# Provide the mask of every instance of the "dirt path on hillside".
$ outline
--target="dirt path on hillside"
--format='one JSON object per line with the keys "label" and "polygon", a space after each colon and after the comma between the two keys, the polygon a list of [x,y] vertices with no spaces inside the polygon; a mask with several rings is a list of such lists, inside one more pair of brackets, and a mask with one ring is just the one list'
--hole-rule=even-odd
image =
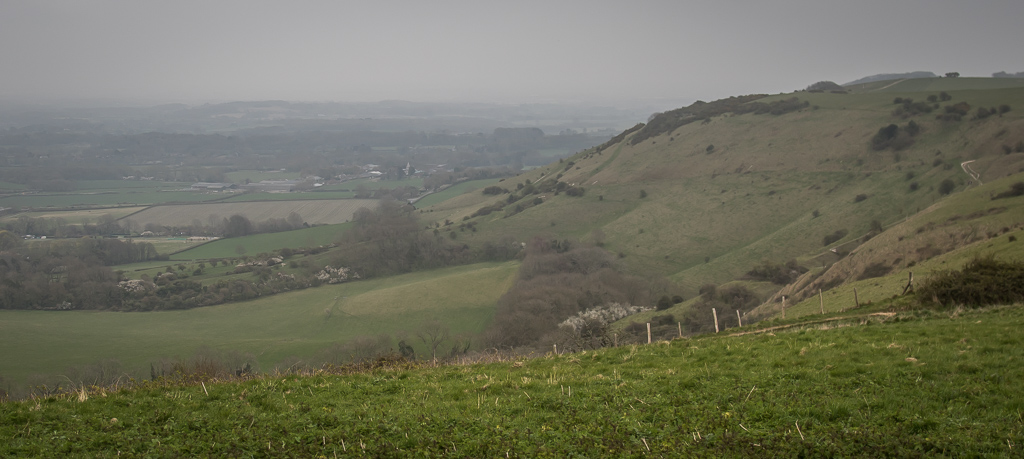
{"label": "dirt path on hillside", "polygon": [[908,79],[900,79],[890,84],[876,90],[874,91],[880,91],[888,88],[903,82],[907,80]]}
{"label": "dirt path on hillside", "polygon": [[731,336],[741,336],[751,334],[766,333],[778,330],[782,330],[790,328],[821,324],[849,319],[863,318],[875,316],[883,316],[887,318],[895,315],[897,313],[891,312],[881,312],[869,314],[852,316],[845,316],[826,319],[821,320],[784,325],[749,331],[728,334]]}
{"label": "dirt path on hillside", "polygon": [[964,172],[968,174],[972,179],[978,183],[978,185],[982,185],[980,178],[980,174],[977,173],[970,168],[969,163],[975,162],[975,160],[968,160],[970,161],[965,161],[960,164]]}

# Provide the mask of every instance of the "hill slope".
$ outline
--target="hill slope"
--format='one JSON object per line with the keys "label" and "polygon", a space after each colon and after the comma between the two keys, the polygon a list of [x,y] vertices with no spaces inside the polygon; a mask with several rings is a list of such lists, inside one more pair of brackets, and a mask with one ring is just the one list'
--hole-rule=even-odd
{"label": "hill slope", "polygon": [[[650,123],[605,145],[579,153],[566,161],[529,172],[499,184],[510,193],[493,196],[476,194],[426,210],[425,216],[440,223],[465,221],[478,230],[466,238],[470,243],[509,237],[524,241],[534,236],[590,240],[620,254],[633,272],[670,277],[691,297],[703,283],[720,284],[740,277],[763,260],[781,262],[795,258],[815,267],[835,261],[820,257],[829,248],[856,240],[879,225],[887,227],[933,205],[950,194],[1024,169],[1024,112],[1024,83],[1005,79],[936,78],[908,80],[905,92],[898,85],[884,90],[850,94],[810,93],[747,97],[694,105],[655,116]],[[976,178],[960,167],[967,160]],[[571,196],[567,190],[582,188],[582,196]],[[825,236],[842,235],[825,245]]]}

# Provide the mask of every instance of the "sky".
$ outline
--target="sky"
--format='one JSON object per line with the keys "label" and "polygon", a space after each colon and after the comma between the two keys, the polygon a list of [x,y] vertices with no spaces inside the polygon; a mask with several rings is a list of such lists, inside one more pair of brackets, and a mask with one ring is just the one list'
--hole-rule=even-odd
{"label": "sky", "polygon": [[372,101],[396,99],[427,102],[568,103],[626,104],[653,100],[710,100],[742,94],[791,92],[823,79],[843,84],[868,75],[915,71],[958,72],[965,76],[989,76],[996,71],[1024,72],[1024,0],[847,0],[729,0],[695,1],[548,0],[458,1],[447,0],[277,1],[255,0],[0,0],[0,100],[115,100],[148,103],[196,103],[241,100],[338,101]]}

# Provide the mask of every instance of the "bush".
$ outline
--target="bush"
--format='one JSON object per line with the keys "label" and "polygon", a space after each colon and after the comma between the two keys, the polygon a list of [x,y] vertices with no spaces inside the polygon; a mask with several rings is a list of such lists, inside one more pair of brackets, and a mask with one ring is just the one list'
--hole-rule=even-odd
{"label": "bush", "polygon": [[859,194],[855,196],[854,201],[856,203],[862,202],[863,201],[867,199],[869,197],[865,194]]}
{"label": "bush", "polygon": [[834,82],[830,81],[820,81],[809,86],[805,89],[809,92],[822,91],[826,91],[845,90],[842,86]]}
{"label": "bush", "polygon": [[1009,304],[1024,301],[1024,262],[1000,262],[991,257],[974,259],[959,271],[950,271],[934,274],[917,289],[917,298],[923,304],[949,306],[963,305],[973,307],[1001,304]]}
{"label": "bush", "polygon": [[950,179],[944,179],[940,184],[938,190],[941,195],[947,195],[951,193],[956,187],[956,185],[954,181]]}
{"label": "bush", "polygon": [[1017,182],[1010,186],[1009,190],[1003,192],[996,195],[991,199],[1000,199],[1016,197],[1024,195],[1024,182]]}
{"label": "bush", "polygon": [[891,267],[888,266],[883,263],[877,262],[878,263],[873,263],[867,266],[857,278],[859,280],[881,277],[887,274],[891,271]]}
{"label": "bush", "polygon": [[845,229],[840,229],[829,235],[826,235],[823,240],[823,245],[827,246],[844,238],[849,232]]}

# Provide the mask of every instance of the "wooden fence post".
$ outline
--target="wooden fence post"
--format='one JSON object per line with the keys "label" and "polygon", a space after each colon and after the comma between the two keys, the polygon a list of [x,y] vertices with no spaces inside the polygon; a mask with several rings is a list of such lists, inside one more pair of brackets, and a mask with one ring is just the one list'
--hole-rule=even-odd
{"label": "wooden fence post", "polygon": [[855,307],[858,308],[859,308],[859,301],[858,297],[857,290],[855,287],[853,290],[855,301]]}
{"label": "wooden fence post", "polygon": [[913,292],[913,273],[909,271],[909,277],[907,285],[903,288],[902,294],[904,295],[909,291]]}
{"label": "wooden fence post", "polygon": [[652,340],[651,331],[651,325],[648,321],[647,326],[647,332],[648,344],[651,344]]}
{"label": "wooden fence post", "polygon": [[739,310],[736,310],[738,321],[739,327],[743,327],[742,322],[741,316]]}
{"label": "wooden fence post", "polygon": [[786,297],[784,296],[782,296],[782,319],[784,319],[786,318],[785,314],[786,306]]}
{"label": "wooden fence post", "polygon": [[823,303],[823,298],[821,289],[819,289],[819,298],[820,312],[823,316],[824,312]]}
{"label": "wooden fence post", "polygon": [[719,329],[719,325],[717,316],[717,312],[715,308],[712,308],[713,316],[715,323],[715,329],[717,334],[720,330]]}
{"label": "wooden fence post", "polygon": [[681,322],[677,322],[679,338],[682,338]]}

